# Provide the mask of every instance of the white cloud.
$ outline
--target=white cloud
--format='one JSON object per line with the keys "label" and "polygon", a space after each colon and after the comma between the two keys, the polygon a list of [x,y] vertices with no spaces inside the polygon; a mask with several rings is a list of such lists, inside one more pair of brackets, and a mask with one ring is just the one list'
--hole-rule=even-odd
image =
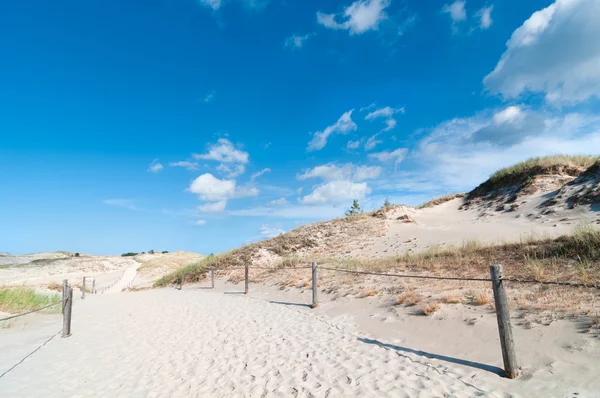
{"label": "white cloud", "polygon": [[178,162],[173,162],[169,163],[169,166],[174,167],[180,167],[185,168],[189,170],[198,170],[199,166],[200,165],[196,162],[184,161],[176,161]]}
{"label": "white cloud", "polygon": [[236,198],[257,197],[259,193],[259,190],[255,187],[251,185],[244,185],[246,186],[238,187],[235,191],[233,197]]}
{"label": "white cloud", "polygon": [[212,8],[213,10],[217,10],[221,7],[222,3],[222,0],[198,0],[201,5]]}
{"label": "white cloud", "polygon": [[394,114],[399,112],[401,113],[405,113],[405,109],[404,107],[398,108],[392,108],[388,106],[386,107],[377,109],[369,113],[365,116],[365,120],[371,120],[382,117],[388,118],[392,116]]}
{"label": "white cloud", "polygon": [[449,14],[452,20],[453,24],[466,20],[467,14],[466,15],[465,5],[466,1],[462,0],[457,0],[451,4],[447,4],[442,7],[442,12]]}
{"label": "white cloud", "polygon": [[383,142],[383,141],[377,139],[377,138],[379,135],[379,133],[369,137],[369,138],[364,145],[365,150],[369,151],[370,150],[374,149],[377,145]]}
{"label": "white cloud", "polygon": [[395,128],[397,124],[397,122],[395,119],[391,118],[386,120],[386,127],[381,131],[385,132],[389,131]]}
{"label": "white cloud", "polygon": [[278,236],[284,233],[285,233],[285,231],[281,229],[264,224],[260,228],[260,233],[262,237],[271,238]]}
{"label": "white cloud", "polygon": [[382,171],[381,167],[377,166],[360,166],[355,169],[353,179],[356,181],[361,181],[369,179],[373,179],[378,178]]}
{"label": "white cloud", "polygon": [[508,106],[507,108],[494,114],[493,119],[496,124],[511,123],[518,121],[523,119],[524,113],[519,106]]}
{"label": "white cloud", "polygon": [[303,197],[300,202],[304,204],[314,204],[337,203],[349,200],[358,199],[362,199],[372,191],[365,182],[357,183],[346,180],[336,180],[334,181],[330,181],[317,187],[312,193]]}
{"label": "white cloud", "polygon": [[357,141],[349,141],[347,144],[347,149],[356,149],[360,147],[361,141],[359,140],[355,140]]}
{"label": "white cloud", "polygon": [[164,169],[163,165],[160,163],[159,163],[158,159],[154,159],[149,166],[148,169],[149,172],[157,173]]}
{"label": "white cloud", "polygon": [[204,98],[204,102],[207,103],[211,102],[214,98],[216,92],[217,91],[213,90],[207,94]]}
{"label": "white cloud", "polygon": [[[390,5],[390,0],[357,0],[345,8],[341,15],[331,14],[326,14],[321,12],[317,12],[317,19],[318,23],[330,29],[343,30],[347,30],[352,34],[361,34],[371,30],[377,30],[381,22],[388,17],[384,10]],[[339,18],[343,22],[337,22]]]}
{"label": "white cloud", "polygon": [[269,202],[268,205],[271,206],[281,206],[285,205],[289,203],[286,198],[279,198],[281,199],[274,200]]}
{"label": "white cloud", "polygon": [[206,220],[198,220],[193,224],[196,226],[203,226],[207,224]]}
{"label": "white cloud", "polygon": [[321,178],[325,180],[336,180],[343,179],[347,177],[351,174],[352,168],[352,164],[347,164],[343,166],[338,166],[331,164],[317,166],[312,169],[305,170],[303,173],[297,176],[297,180],[305,180],[311,178]]}
{"label": "white cloud", "polygon": [[376,159],[382,162],[388,162],[393,161],[396,166],[404,159],[408,151],[406,148],[399,148],[393,151],[384,151],[376,153],[369,154],[369,157]]}
{"label": "white cloud", "polygon": [[340,134],[345,134],[349,132],[357,130],[357,125],[353,122],[351,117],[353,110],[351,110],[344,113],[338,120],[334,125],[328,126],[325,130],[314,133],[312,140],[309,142],[307,150],[310,151],[316,150],[320,150],[326,146],[328,138],[331,134],[337,133]]}
{"label": "white cloud", "polygon": [[245,166],[249,161],[249,157],[248,153],[235,148],[233,144],[228,140],[224,138],[220,138],[216,143],[209,146],[208,154],[192,154],[193,157],[198,160],[212,160],[221,162],[217,169],[223,173],[229,178],[237,177],[245,172]]}
{"label": "white cloud", "polygon": [[286,39],[284,43],[284,47],[286,48],[290,48],[294,49],[298,48],[302,48],[308,39],[309,39],[315,35],[315,33],[307,33],[309,34],[302,35],[298,35],[294,34],[287,38]]}
{"label": "white cloud", "polygon": [[266,173],[271,172],[271,169],[269,168],[264,168],[264,169],[251,175],[251,180],[254,180],[262,175]]}
{"label": "white cloud", "polygon": [[226,207],[227,203],[226,199],[221,201],[215,202],[211,202],[198,206],[197,205],[197,210],[204,213],[216,213],[223,212]]}
{"label": "white cloud", "polygon": [[535,13],[513,32],[506,49],[493,71],[484,78],[484,83],[492,92],[501,94],[506,98],[516,98],[528,92],[543,93],[547,102],[556,105],[577,103],[593,97],[600,98],[600,22],[600,0],[556,0],[553,4]]}
{"label": "white cloud", "polygon": [[490,6],[481,8],[477,13],[476,16],[480,19],[480,23],[479,25],[480,29],[486,30],[487,29],[492,25],[493,21],[491,17],[491,13],[493,10],[494,6],[492,5]]}
{"label": "white cloud", "polygon": [[219,180],[209,173],[207,173],[200,176],[193,181],[189,188],[189,191],[198,195],[200,199],[208,201],[223,201],[234,196],[236,189],[236,182],[233,180]]}
{"label": "white cloud", "polygon": [[104,204],[115,207],[120,207],[135,211],[140,211],[145,210],[134,205],[132,200],[126,199],[108,199],[103,201]]}

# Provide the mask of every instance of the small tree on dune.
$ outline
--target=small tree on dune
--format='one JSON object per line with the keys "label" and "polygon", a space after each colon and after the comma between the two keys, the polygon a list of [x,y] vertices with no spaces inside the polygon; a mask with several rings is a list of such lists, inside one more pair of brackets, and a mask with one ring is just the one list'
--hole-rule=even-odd
{"label": "small tree on dune", "polygon": [[352,205],[349,210],[345,213],[347,217],[358,215],[363,213],[362,209],[360,207],[359,201],[356,199],[354,199]]}
{"label": "small tree on dune", "polygon": [[388,208],[392,206],[392,205],[388,198],[386,197],[383,207],[386,208]]}

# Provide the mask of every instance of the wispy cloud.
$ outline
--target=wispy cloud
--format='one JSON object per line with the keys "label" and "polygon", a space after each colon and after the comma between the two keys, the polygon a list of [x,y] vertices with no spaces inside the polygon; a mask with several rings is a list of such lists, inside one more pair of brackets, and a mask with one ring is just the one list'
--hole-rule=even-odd
{"label": "wispy cloud", "polygon": [[387,18],[385,10],[390,4],[390,0],[357,0],[345,8],[341,14],[328,14],[321,12],[317,12],[317,20],[319,24],[327,28],[337,30],[347,30],[352,35],[364,33],[371,30],[377,30],[381,22]]}
{"label": "wispy cloud", "polygon": [[333,134],[346,134],[349,132],[357,130],[358,126],[353,121],[351,117],[354,110],[351,110],[346,112],[338,119],[336,123],[332,125],[327,127],[322,131],[314,133],[312,140],[309,142],[307,150],[310,151],[320,150],[326,146],[329,136]]}
{"label": "wispy cloud", "polygon": [[128,199],[106,199],[108,200],[103,200],[103,203],[110,206],[123,208],[135,211],[143,211],[144,209],[134,205],[133,201]]}
{"label": "wispy cloud", "polygon": [[269,168],[264,168],[262,170],[252,174],[251,177],[251,181],[252,181],[266,173],[271,172],[271,169]]}
{"label": "wispy cloud", "polygon": [[284,43],[284,47],[286,48],[295,49],[302,48],[305,44],[311,37],[315,36],[315,33],[307,33],[309,34],[302,35],[298,35],[294,34],[287,38],[286,39]]}
{"label": "wispy cloud", "polygon": [[249,154],[242,150],[236,148],[230,141],[225,138],[220,138],[217,142],[209,146],[208,152],[204,154],[192,154],[193,158],[199,160],[211,160],[221,162],[217,168],[217,169],[227,176],[229,178],[237,177],[245,172],[245,166],[249,161]]}
{"label": "wispy cloud", "polygon": [[164,166],[157,160],[159,159],[154,159],[150,164],[147,169],[148,171],[153,173],[157,173],[164,169]]}
{"label": "wispy cloud", "polygon": [[272,238],[280,235],[284,233],[285,233],[285,231],[279,228],[275,227],[265,224],[263,224],[260,228],[260,233],[262,237],[268,238]]}
{"label": "wispy cloud", "polygon": [[213,90],[212,91],[206,94],[203,100],[206,103],[212,102],[214,99],[216,92],[217,91]]}
{"label": "wispy cloud", "polygon": [[202,226],[206,225],[207,221],[205,220],[198,220],[193,224],[196,226]]}
{"label": "wispy cloud", "polygon": [[476,17],[478,17],[480,21],[479,24],[480,29],[485,30],[491,27],[491,26],[493,22],[491,15],[491,11],[492,12],[494,7],[495,6],[491,5],[490,6],[484,7],[479,10],[476,14]]}
{"label": "wispy cloud", "polygon": [[180,167],[185,168],[192,171],[200,169],[199,168],[199,163],[195,162],[185,161],[176,161],[178,162],[173,162],[169,163],[169,166],[174,167]]}

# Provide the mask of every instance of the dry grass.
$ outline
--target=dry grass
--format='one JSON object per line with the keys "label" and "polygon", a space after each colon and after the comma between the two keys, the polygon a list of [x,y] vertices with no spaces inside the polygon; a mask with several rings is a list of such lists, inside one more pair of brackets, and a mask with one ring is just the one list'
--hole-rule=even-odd
{"label": "dry grass", "polygon": [[561,170],[567,168],[577,168],[579,169],[591,167],[599,158],[598,156],[574,155],[553,155],[555,156],[540,157],[532,158],[514,165],[497,171],[490,177],[489,181],[493,183],[500,181],[506,178],[533,172],[538,169],[551,170]]}
{"label": "dry grass", "polygon": [[430,208],[447,202],[454,199],[458,198],[462,198],[466,196],[466,193],[458,193],[454,194],[451,194],[445,195],[435,198],[420,205],[416,208],[421,209]]}
{"label": "dry grass", "polygon": [[358,297],[361,298],[371,297],[376,296],[380,294],[380,292],[377,288],[371,287],[369,288],[364,289]]}
{"label": "dry grass", "polygon": [[56,283],[57,282],[52,282],[47,285],[47,289],[49,290],[62,292],[62,284]]}
{"label": "dry grass", "polygon": [[398,305],[406,304],[407,308],[409,306],[413,306],[417,304],[422,301],[422,296],[415,292],[408,292],[401,295],[396,298],[396,301]]}
{"label": "dry grass", "polygon": [[461,296],[444,296],[441,298],[441,302],[445,304],[458,304],[462,303],[462,299]]}
{"label": "dry grass", "polygon": [[477,296],[473,297],[472,303],[476,305],[485,305],[490,304],[490,302],[489,297],[485,294],[481,293],[483,294],[478,294]]}
{"label": "dry grass", "polygon": [[423,307],[422,311],[425,316],[428,316],[436,312],[440,309],[439,305],[436,303],[429,303],[431,304],[427,304]]}

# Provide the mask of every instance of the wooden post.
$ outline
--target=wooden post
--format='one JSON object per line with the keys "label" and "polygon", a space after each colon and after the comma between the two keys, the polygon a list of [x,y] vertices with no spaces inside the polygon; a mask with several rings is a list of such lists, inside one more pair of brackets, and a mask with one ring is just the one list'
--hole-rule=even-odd
{"label": "wooden post", "polygon": [[65,338],[71,336],[71,320],[72,312],[73,294],[73,290],[71,286],[67,286],[67,290],[66,301],[64,306],[63,315],[63,322],[62,337]]}
{"label": "wooden post", "polygon": [[97,279],[93,278],[92,285],[92,294],[96,294],[96,280]]}
{"label": "wooden post", "polygon": [[185,276],[185,275],[186,274],[182,273],[180,281],[180,286],[179,290],[182,290],[184,282]]}
{"label": "wooden post", "polygon": [[519,377],[519,369],[517,363],[510,320],[509,307],[506,293],[502,278],[502,265],[498,264],[490,267],[491,276],[493,288],[500,340],[505,371],[508,378],[513,379]]}
{"label": "wooden post", "polygon": [[215,265],[211,266],[211,287],[213,290],[215,286],[214,273],[214,266]]}
{"label": "wooden post", "polygon": [[68,290],[68,280],[66,279],[63,280],[62,291],[62,309],[61,313],[64,314],[65,307],[67,298]]}
{"label": "wooden post", "polygon": [[245,292],[246,296],[248,294],[249,286],[249,267],[247,263],[245,266]]}
{"label": "wooden post", "polygon": [[82,285],[82,299],[85,299],[86,287],[86,278],[84,275]]}
{"label": "wooden post", "polygon": [[317,296],[318,290],[317,285],[318,285],[317,264],[316,262],[312,262],[312,308],[316,308],[318,305],[318,300]]}

